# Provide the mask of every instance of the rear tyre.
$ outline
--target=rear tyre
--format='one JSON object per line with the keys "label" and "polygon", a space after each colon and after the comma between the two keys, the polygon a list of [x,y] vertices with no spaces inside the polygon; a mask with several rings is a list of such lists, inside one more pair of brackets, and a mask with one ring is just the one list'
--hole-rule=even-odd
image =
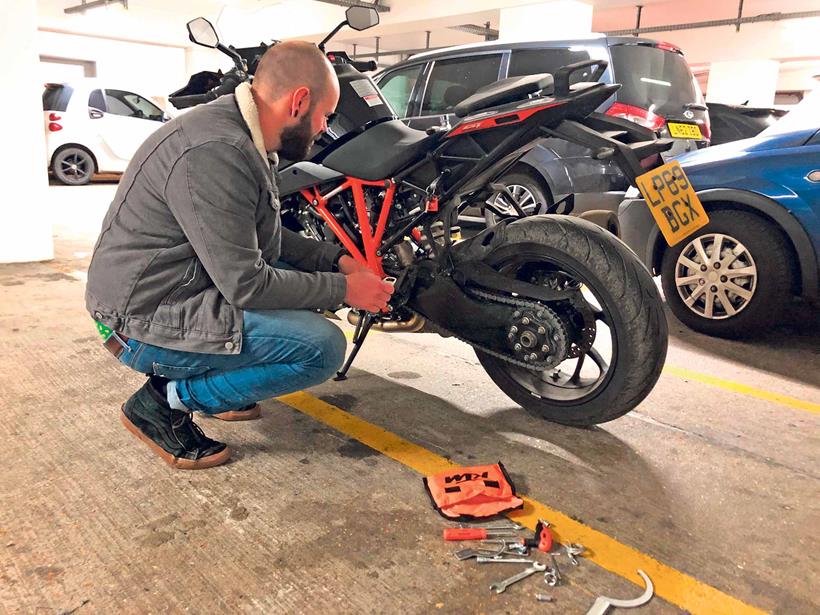
{"label": "rear tyre", "polygon": [[51,168],[54,177],[66,185],[83,185],[88,183],[96,171],[96,167],[92,155],[85,149],[78,147],[67,147],[57,152],[53,157]]}
{"label": "rear tyre", "polygon": [[662,285],[667,303],[677,318],[690,328],[708,335],[727,337],[741,337],[757,334],[761,328],[775,323],[782,315],[792,295],[792,262],[786,240],[778,229],[756,215],[744,211],[721,210],[710,213],[710,223],[691,237],[665,251],[661,268]]}
{"label": "rear tyre", "polygon": [[[528,172],[521,171],[511,173],[501,178],[500,183],[504,184],[512,193],[527,216],[534,214],[538,205],[544,205],[551,206],[554,202],[549,192],[538,179]],[[485,207],[484,212],[486,227],[494,226],[502,219],[490,209]],[[499,195],[495,199],[495,204],[504,211],[508,211],[511,215],[517,215],[516,210]]]}
{"label": "rear tyre", "polygon": [[538,372],[517,366],[476,350],[479,360],[493,381],[512,399],[529,412],[542,418],[567,425],[587,426],[612,420],[626,414],[647,396],[660,376],[667,352],[667,325],[660,296],[651,276],[624,244],[596,225],[580,219],[561,216],[540,216],[510,223],[506,228],[507,242],[488,256],[486,262],[501,272],[525,280],[534,267],[541,267],[581,285],[583,297],[595,316],[597,332],[592,347],[578,359],[569,359],[547,372]]}

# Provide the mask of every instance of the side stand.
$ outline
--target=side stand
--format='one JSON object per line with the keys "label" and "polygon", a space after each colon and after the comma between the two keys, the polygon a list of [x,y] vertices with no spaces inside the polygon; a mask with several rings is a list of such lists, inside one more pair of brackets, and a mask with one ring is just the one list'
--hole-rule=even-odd
{"label": "side stand", "polygon": [[353,343],[353,348],[345,363],[334,379],[334,381],[343,381],[347,379],[346,375],[350,368],[374,322],[374,318],[371,313],[365,312],[360,318],[357,324],[352,341]]}

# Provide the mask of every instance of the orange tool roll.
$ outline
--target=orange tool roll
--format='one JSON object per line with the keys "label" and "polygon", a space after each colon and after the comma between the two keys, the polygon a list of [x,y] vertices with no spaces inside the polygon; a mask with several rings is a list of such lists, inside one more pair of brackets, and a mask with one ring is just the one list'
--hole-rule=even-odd
{"label": "orange tool roll", "polygon": [[454,468],[442,473],[424,478],[424,485],[430,496],[435,509],[446,518],[457,520],[469,520],[490,517],[512,510],[523,507],[523,501],[517,497],[514,486],[500,461],[492,465]]}

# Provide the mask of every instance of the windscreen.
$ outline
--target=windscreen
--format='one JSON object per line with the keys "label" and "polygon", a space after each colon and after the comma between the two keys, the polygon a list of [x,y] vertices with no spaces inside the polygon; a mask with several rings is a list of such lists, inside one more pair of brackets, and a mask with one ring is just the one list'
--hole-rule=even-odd
{"label": "windscreen", "polygon": [[617,45],[610,48],[612,56],[615,81],[623,85],[616,95],[619,102],[649,110],[663,116],[676,115],[682,112],[686,103],[703,103],[702,95],[697,87],[690,69],[683,56],[678,53],[644,45]]}

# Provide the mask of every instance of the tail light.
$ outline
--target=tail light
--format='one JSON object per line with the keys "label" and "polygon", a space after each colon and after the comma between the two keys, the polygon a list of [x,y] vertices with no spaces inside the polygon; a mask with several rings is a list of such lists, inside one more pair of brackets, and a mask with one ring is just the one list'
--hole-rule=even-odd
{"label": "tail light", "polygon": [[63,129],[63,127],[59,124],[55,122],[50,122],[48,125],[48,130],[51,132],[56,132]]}
{"label": "tail light", "polygon": [[58,121],[62,119],[61,116],[55,113],[50,113],[49,116],[49,121],[54,122]]}
{"label": "tail light", "polygon": [[682,51],[676,46],[670,43],[666,42],[657,42],[655,46],[659,49],[676,53],[682,54]]}
{"label": "tail light", "polygon": [[643,126],[652,130],[658,131],[665,125],[666,121],[664,117],[660,116],[649,110],[627,104],[616,102],[606,111],[606,115],[624,118]]}
{"label": "tail light", "polygon": [[701,126],[701,132],[705,140],[711,141],[711,127],[710,118],[707,111],[705,115],[704,122]]}

